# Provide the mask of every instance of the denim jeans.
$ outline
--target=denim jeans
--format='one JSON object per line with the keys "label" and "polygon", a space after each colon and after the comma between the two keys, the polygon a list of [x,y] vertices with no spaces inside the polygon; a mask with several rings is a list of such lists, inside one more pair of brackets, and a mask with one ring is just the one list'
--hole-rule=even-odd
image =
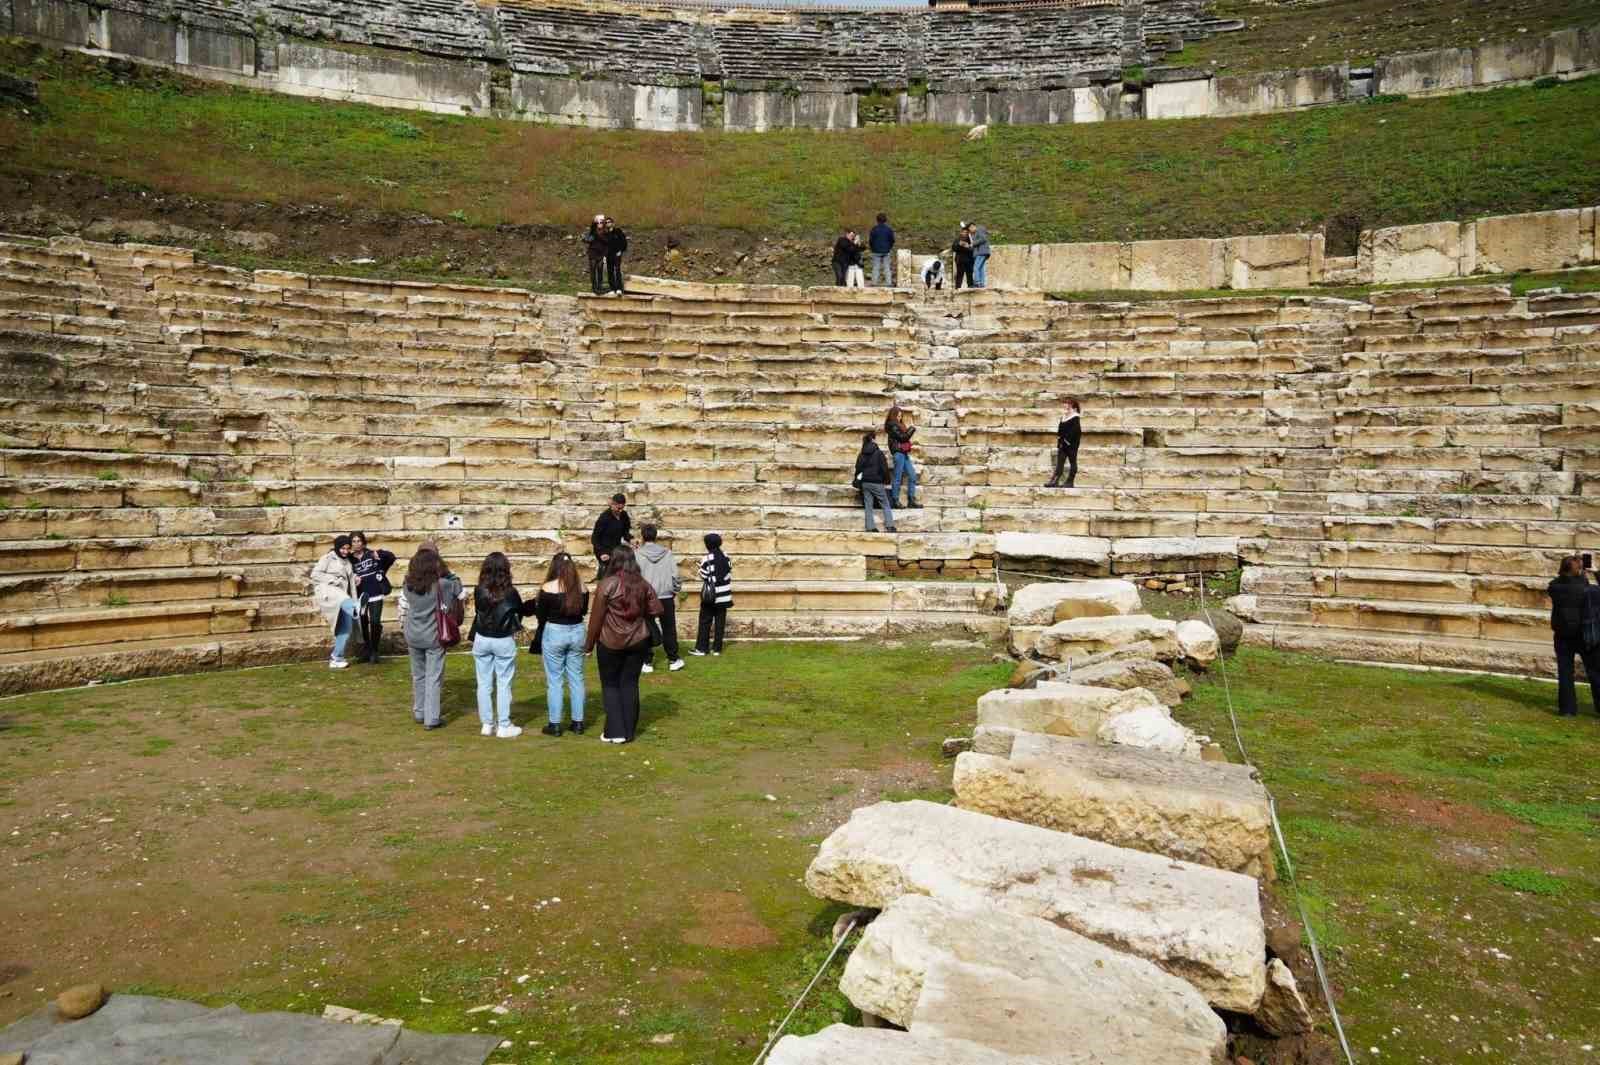
{"label": "denim jeans", "polygon": [[[488,637],[478,634],[473,641],[473,654],[477,684],[477,704],[481,725],[497,724],[503,726],[511,724],[512,684],[516,668],[517,645],[514,637]],[[495,696],[498,692],[499,715],[497,722],[495,714]]]}
{"label": "denim jeans", "polygon": [[872,262],[872,281],[874,285],[893,284],[893,275],[892,252],[880,253],[872,252],[871,256]]}
{"label": "denim jeans", "polygon": [[584,673],[584,647],[587,628],[583,623],[571,624],[547,624],[543,635],[542,652],[547,688],[548,719],[552,724],[561,724],[563,717],[563,679],[571,701],[571,721],[577,722],[583,721],[586,692]]}
{"label": "denim jeans", "polygon": [[896,531],[892,507],[886,487],[882,483],[865,482],[861,484],[865,521],[865,532],[876,532],[874,520],[874,502],[883,510],[886,531]]}
{"label": "denim jeans", "polygon": [[986,266],[989,254],[977,254],[974,258],[974,267],[971,281],[974,287],[986,287]]}
{"label": "denim jeans", "polygon": [[340,604],[339,613],[334,626],[334,640],[331,658],[340,659],[344,657],[345,649],[354,627],[354,622],[357,606],[354,600],[347,598]]}
{"label": "denim jeans", "polygon": [[917,479],[915,469],[908,453],[896,451],[893,454],[893,465],[892,482],[889,494],[891,500],[900,500],[899,490],[903,479],[907,485],[907,502],[915,501],[917,492]]}

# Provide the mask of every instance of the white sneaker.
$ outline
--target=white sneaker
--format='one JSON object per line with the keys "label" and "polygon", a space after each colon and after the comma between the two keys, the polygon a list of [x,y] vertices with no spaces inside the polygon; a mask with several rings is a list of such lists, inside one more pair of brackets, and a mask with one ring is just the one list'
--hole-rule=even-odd
{"label": "white sneaker", "polygon": [[495,724],[482,724],[480,734],[483,736],[491,736],[495,734]]}
{"label": "white sneaker", "polygon": [[510,724],[499,727],[495,734],[497,738],[514,738],[521,735],[523,731],[522,728],[513,724]]}
{"label": "white sneaker", "polygon": [[348,667],[349,663],[346,659],[340,658],[333,658],[329,660],[328,667],[331,669],[343,669]]}
{"label": "white sneaker", "polygon": [[674,660],[670,665],[668,670],[672,671],[678,671],[684,668],[686,664],[682,658]]}
{"label": "white sneaker", "polygon": [[720,657],[722,654],[722,652],[718,651],[711,652],[712,656]]}
{"label": "white sneaker", "polygon": [[697,650],[691,650],[690,655],[698,657],[703,657],[707,655],[707,652],[702,651],[695,649]]}
{"label": "white sneaker", "polygon": [[653,673],[654,671],[653,667],[650,663],[645,663],[642,667],[641,673]]}

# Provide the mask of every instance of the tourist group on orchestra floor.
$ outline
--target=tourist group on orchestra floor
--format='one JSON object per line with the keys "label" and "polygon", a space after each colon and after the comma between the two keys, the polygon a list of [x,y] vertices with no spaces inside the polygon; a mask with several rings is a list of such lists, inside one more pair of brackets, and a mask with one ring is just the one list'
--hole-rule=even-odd
{"label": "tourist group on orchestra floor", "polygon": [[[536,625],[527,651],[540,657],[545,675],[548,715],[543,735],[586,732],[585,657],[596,655],[604,714],[602,741],[621,744],[634,741],[640,721],[640,674],[652,672],[655,647],[664,649],[668,671],[684,669],[677,635],[676,604],[682,584],[674,551],[660,542],[656,526],[644,524],[635,540],[624,496],[617,494],[595,524],[591,540],[597,567],[597,584],[586,588],[574,556],[561,550],[551,560],[537,592],[525,598],[513,582],[510,561],[502,551],[490,552],[481,563],[475,585],[469,590],[446,564],[433,540],[414,551],[397,591],[388,575],[397,558],[393,552],[371,548],[363,532],[339,535],[311,572],[313,602],[334,633],[329,669],[348,668],[347,648],[355,632],[362,636],[358,662],[378,663],[385,601],[394,595],[410,660],[414,720],[428,731],[444,726],[441,704],[446,651],[466,639],[470,641],[477,682],[477,706],[482,735],[510,739],[523,732],[510,718],[520,633],[529,617]],[[729,611],[733,604],[732,565],[719,534],[709,533],[696,571],[700,581],[698,631],[692,656],[721,656]],[[473,619],[465,634],[465,600],[473,599]]]}

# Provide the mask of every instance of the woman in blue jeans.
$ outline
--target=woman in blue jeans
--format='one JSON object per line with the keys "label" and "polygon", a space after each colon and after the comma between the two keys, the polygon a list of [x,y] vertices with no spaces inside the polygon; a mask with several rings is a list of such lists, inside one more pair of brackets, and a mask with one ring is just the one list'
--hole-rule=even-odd
{"label": "woman in blue jeans", "polygon": [[[911,459],[912,439],[917,429],[906,426],[906,412],[896,404],[891,406],[885,421],[885,429],[889,442],[893,465],[892,479],[889,492],[890,501],[897,507],[920,508],[921,504],[917,500],[917,475]],[[899,501],[899,489],[903,480],[907,485],[907,503],[903,504]]]}
{"label": "woman in blue jeans", "polygon": [[[477,682],[477,702],[482,735],[515,739],[523,730],[511,722],[512,684],[515,673],[517,649],[515,637],[520,630],[524,609],[519,593],[512,583],[511,568],[507,556],[500,552],[490,552],[482,564],[474,597],[474,617],[471,629],[473,655]],[[498,720],[495,711],[495,694],[498,698]]]}
{"label": "woman in blue jeans", "polygon": [[584,712],[586,696],[584,672],[586,628],[585,623],[589,599],[571,555],[561,551],[553,557],[533,608],[539,623],[537,641],[543,660],[547,685],[548,723],[541,731],[546,735],[560,737],[564,715],[563,694],[570,696],[571,731],[582,734],[585,730]]}

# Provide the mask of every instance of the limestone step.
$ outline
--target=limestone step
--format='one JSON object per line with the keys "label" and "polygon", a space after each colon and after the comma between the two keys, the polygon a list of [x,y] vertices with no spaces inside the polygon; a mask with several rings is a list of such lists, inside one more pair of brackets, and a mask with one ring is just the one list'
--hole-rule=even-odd
{"label": "limestone step", "polygon": [[902,803],[882,803],[855,810],[849,821],[824,841],[805,875],[808,889],[819,897],[853,905],[883,908],[905,894],[921,894],[960,908],[986,908],[1039,918],[1151,961],[1192,984],[1214,1006],[1252,1014],[1265,992],[1265,934],[1253,878],[1116,847],[1062,833],[922,801]]}
{"label": "limestone step", "polygon": [[208,599],[200,600],[11,615],[0,620],[0,652],[43,651],[59,648],[109,645],[123,641],[178,636],[194,637],[251,631],[262,606],[255,600],[228,600]]}
{"label": "limestone step", "polygon": [[1403,634],[1332,628],[1290,623],[1246,623],[1244,638],[1245,643],[1333,659],[1433,668],[1518,674],[1530,676],[1555,676],[1555,662],[1548,639],[1542,642],[1450,637],[1427,634]]}
{"label": "limestone step", "polygon": [[969,751],[958,756],[953,777],[957,804],[964,808],[1125,847],[1164,855],[1266,879],[1273,878],[1269,803],[1265,789],[1251,768],[1191,759],[1165,753],[1035,733],[1020,733],[1013,738],[1009,759]]}
{"label": "limestone step", "polygon": [[1062,1048],[1073,1048],[1095,1061],[1212,1065],[1222,1053],[1227,1035],[1225,1026],[1193,987],[1142,958],[1123,953],[1045,921],[992,908],[964,909],[921,895],[902,895],[874,918],[851,953],[839,988],[859,1010],[905,1028],[914,1036],[963,1039],[1009,1053],[1054,1060]]}

